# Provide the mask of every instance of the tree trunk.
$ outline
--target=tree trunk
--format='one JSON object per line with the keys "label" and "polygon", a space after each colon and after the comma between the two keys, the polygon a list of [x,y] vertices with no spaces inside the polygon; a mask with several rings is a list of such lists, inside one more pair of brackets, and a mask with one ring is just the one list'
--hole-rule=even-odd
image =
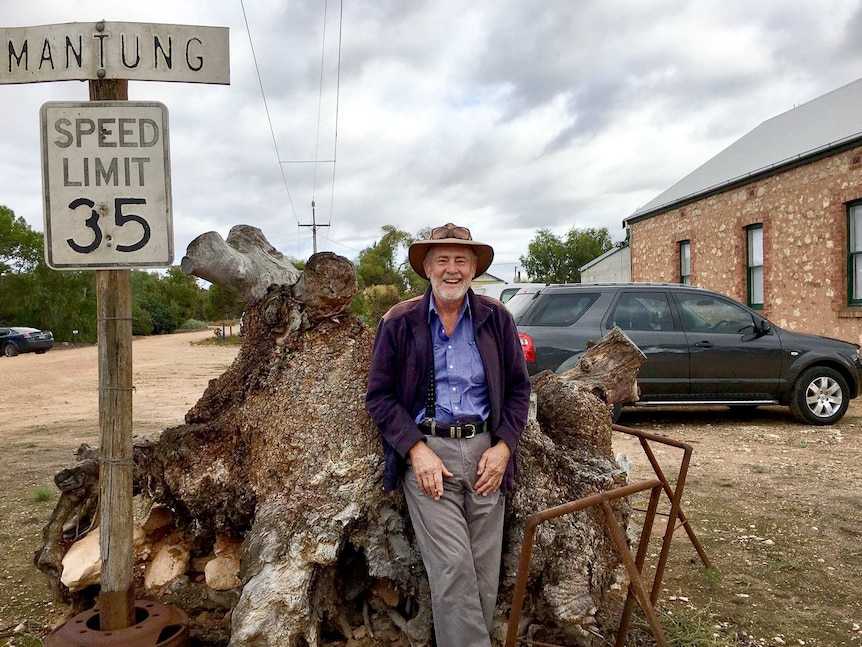
{"label": "tree trunk", "polygon": [[[141,589],[159,553],[187,551],[188,568],[177,577],[140,594],[185,608],[192,620],[192,637],[203,645],[319,646],[339,635],[357,645],[389,644],[401,634],[414,646],[432,645],[429,589],[401,492],[385,493],[381,486],[383,457],[378,434],[363,403],[374,332],[345,311],[356,288],[355,275],[345,271],[347,261],[330,254],[316,255],[291,283],[272,283],[273,270],[261,270],[263,279],[250,276],[250,259],[276,257],[261,234],[257,249],[234,244],[244,256],[228,251],[200,254],[199,237],[182,265],[199,276],[249,295],[262,293],[246,308],[244,343],[234,364],[210,385],[186,416],[186,424],[165,430],[157,441],[135,445],[135,490],[173,513],[169,524],[145,524],[147,548],[142,551]],[[596,396],[631,396],[638,364],[624,335],[587,351],[585,362],[598,355],[617,368],[599,379],[600,368],[593,363],[588,381],[544,373],[532,378],[539,414],[531,419],[520,443],[517,489],[508,499],[501,593],[498,606],[496,642],[503,641],[526,514],[626,483],[626,476],[612,457],[610,405]],[[588,511],[550,523],[539,532],[523,615],[537,640],[547,634],[575,645],[594,619],[620,560],[604,530],[601,513]],[[82,528],[92,516],[88,483],[93,477],[88,450],[82,450],[79,465],[58,475],[58,485],[75,476],[85,484],[63,490],[36,560],[58,585],[61,557]],[[206,566],[221,556],[219,545],[242,541],[238,586],[225,590],[211,582],[231,582],[230,572],[210,577]],[[236,563],[226,556],[217,563],[222,570]],[[628,511],[621,501],[617,509],[623,523]]]}

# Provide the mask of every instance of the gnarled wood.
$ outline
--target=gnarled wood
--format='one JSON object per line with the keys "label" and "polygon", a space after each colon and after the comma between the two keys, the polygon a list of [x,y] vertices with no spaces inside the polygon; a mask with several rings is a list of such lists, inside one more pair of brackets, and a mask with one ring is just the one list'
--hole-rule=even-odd
{"label": "gnarled wood", "polygon": [[247,225],[236,225],[230,231],[226,241],[216,232],[208,232],[197,237],[189,245],[181,263],[183,273],[197,276],[227,289],[239,296],[249,304],[264,296],[270,285],[293,285],[299,278],[301,272],[267,241],[260,229]]}
{"label": "gnarled wood", "polygon": [[582,388],[587,388],[604,401],[612,404],[633,402],[639,399],[636,377],[640,367],[648,358],[619,327],[615,327],[597,342],[591,344],[587,351],[574,366],[560,375],[561,380],[577,382]]}
{"label": "gnarled wood", "polygon": [[[135,444],[135,490],[174,511],[173,521],[160,531],[190,549],[188,573],[143,595],[185,608],[192,619],[192,634],[213,645],[306,647],[323,645],[323,632],[368,636],[364,645],[387,644],[403,634],[414,647],[431,645],[430,595],[401,492],[385,493],[381,486],[383,459],[379,437],[363,403],[374,332],[350,314],[341,314],[355,279],[344,272],[346,260],[325,253],[311,259],[301,279],[291,284],[270,285],[246,310],[244,344],[234,364],[211,384],[188,414],[184,425],[165,430],[157,441]],[[609,406],[596,395],[616,392],[609,387],[546,373],[532,378],[539,416],[530,421],[521,440],[516,491],[508,500],[497,636],[502,641],[527,514],[625,483],[626,475],[612,459]],[[604,531],[601,515],[586,512],[549,524],[538,536],[523,615],[536,640],[548,635],[575,645],[592,623],[620,559]],[[217,539],[227,537],[243,542],[239,587],[222,592],[206,585],[206,563],[215,557]],[[43,553],[50,554],[58,543],[59,516],[51,522]],[[615,379],[634,381],[630,361],[618,361],[629,374]],[[623,523],[629,511],[621,502],[616,509]],[[63,495],[57,509],[70,507]],[[229,633],[221,620],[230,617]]]}

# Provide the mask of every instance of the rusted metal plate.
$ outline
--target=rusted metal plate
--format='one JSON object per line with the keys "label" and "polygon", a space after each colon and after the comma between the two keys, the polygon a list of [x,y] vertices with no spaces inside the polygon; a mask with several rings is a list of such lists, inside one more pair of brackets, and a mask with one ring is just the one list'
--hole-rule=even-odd
{"label": "rusted metal plate", "polygon": [[100,610],[98,606],[72,618],[57,628],[45,638],[45,647],[187,647],[189,643],[189,622],[187,614],[181,609],[150,601],[138,600],[135,603],[135,624],[124,629],[109,631],[100,631]]}

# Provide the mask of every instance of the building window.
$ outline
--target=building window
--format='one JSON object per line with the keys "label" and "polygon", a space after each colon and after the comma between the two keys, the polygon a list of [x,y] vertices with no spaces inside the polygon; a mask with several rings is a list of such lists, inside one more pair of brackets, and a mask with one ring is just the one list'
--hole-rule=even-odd
{"label": "building window", "polygon": [[848,304],[853,305],[862,305],[862,202],[848,206]]}
{"label": "building window", "polygon": [[690,266],[691,256],[690,258],[691,250],[690,241],[686,240],[679,243],[679,282],[683,284],[690,285],[691,281],[691,273]]}
{"label": "building window", "polygon": [[746,228],[747,242],[747,265],[748,305],[755,309],[762,309],[764,301],[763,248],[763,227],[761,223]]}

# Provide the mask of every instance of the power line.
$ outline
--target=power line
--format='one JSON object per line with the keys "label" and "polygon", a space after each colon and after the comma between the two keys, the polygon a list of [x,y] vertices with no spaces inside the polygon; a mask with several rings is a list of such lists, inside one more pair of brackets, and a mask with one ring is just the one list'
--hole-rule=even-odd
{"label": "power line", "polygon": [[317,162],[319,155],[320,130],[322,105],[323,85],[324,67],[326,40],[326,29],[328,6],[328,0],[324,4],[323,25],[323,29],[321,49],[320,72],[319,79],[319,92],[317,122],[315,149],[315,159],[312,188],[312,207],[314,204],[316,187],[317,167]]}
{"label": "power line", "polygon": [[340,98],[340,81],[341,59],[342,34],[343,20],[343,0],[341,0],[340,5],[339,31],[338,40],[337,78],[336,81],[336,100],[335,123],[332,175],[330,205],[330,213],[329,218],[331,223],[332,218],[334,199],[335,175],[336,168],[335,163],[337,156],[338,125]]}
{"label": "power line", "polygon": [[243,15],[255,68],[258,79],[266,114],[273,142],[275,152],[282,178],[287,194],[291,210],[295,219],[298,224],[298,220],[292,200],[289,188],[281,161],[276,138],[260,72],[259,66],[257,60],[250,29],[243,0],[240,0]]}
{"label": "power line", "polygon": [[[340,97],[340,79],[343,25],[343,0],[340,1],[337,59],[335,122],[335,128],[332,160],[319,160],[320,133],[322,106],[324,67],[326,43],[326,28],[328,13],[328,0],[326,0],[324,8],[319,87],[318,118],[314,160],[282,160],[280,154],[269,108],[244,4],[244,0],[240,0],[243,15],[269,127],[277,160],[285,189],[289,200],[290,208],[298,227],[311,227],[314,252],[317,253],[317,228],[330,226],[330,224],[319,224],[316,222],[315,201],[317,169],[319,163],[332,163],[332,173],[329,218],[331,224],[334,199],[335,171],[337,156],[337,143]],[[313,216],[311,225],[300,223],[295,209],[284,169],[284,165],[310,163],[314,164],[312,191],[312,210]]]}
{"label": "power line", "polygon": [[332,219],[332,207],[334,200],[335,166],[336,162],[339,97],[340,99],[340,77],[343,12],[343,0],[340,7],[337,70],[335,128],[335,138],[333,158],[331,162],[333,166],[332,184],[330,202],[330,223],[324,224],[317,224],[316,219],[315,199],[317,171],[319,160],[320,131],[322,104],[324,67],[326,43],[326,27],[328,11],[328,0],[324,3],[323,31],[320,69],[319,88],[318,117],[316,137],[315,157],[312,190],[312,224],[297,223],[299,227],[311,227],[313,242],[313,253],[317,254],[317,230],[321,227],[329,227]]}

